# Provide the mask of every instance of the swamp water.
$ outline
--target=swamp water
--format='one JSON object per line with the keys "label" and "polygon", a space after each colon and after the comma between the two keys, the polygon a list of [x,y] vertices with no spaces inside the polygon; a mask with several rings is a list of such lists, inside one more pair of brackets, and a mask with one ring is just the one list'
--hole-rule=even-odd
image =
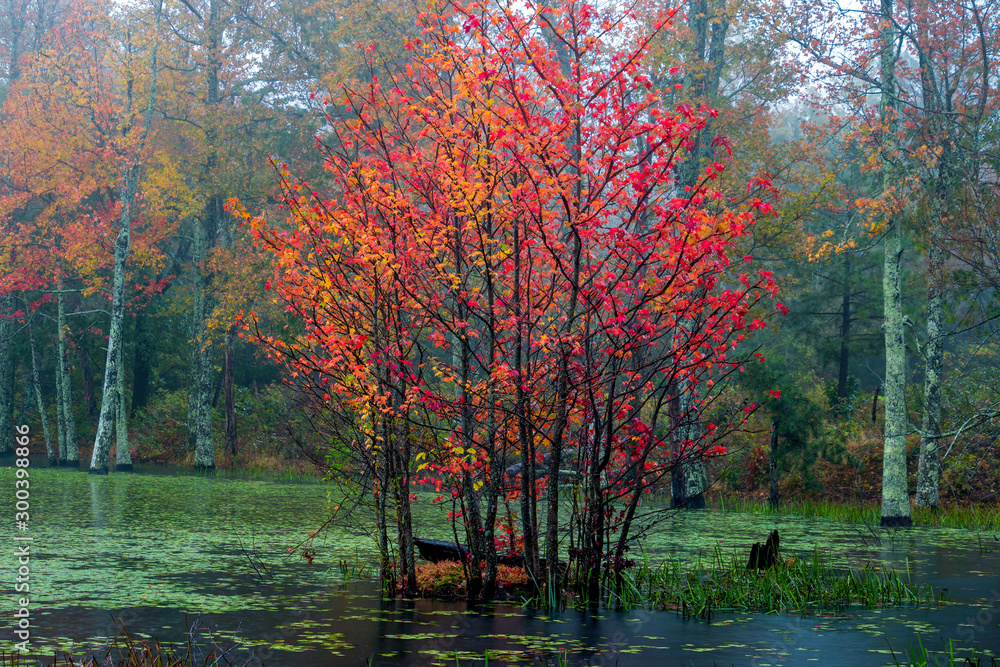
{"label": "swamp water", "polygon": [[[951,604],[914,608],[855,609],[789,614],[717,612],[710,621],[682,618],[678,612],[622,611],[541,613],[510,605],[469,606],[433,600],[382,600],[371,580],[351,580],[354,564],[374,561],[372,539],[365,527],[327,529],[317,541],[311,565],[295,547],[327,519],[336,503],[327,485],[141,473],[101,477],[68,470],[31,469],[31,518],[27,532],[14,530],[14,470],[0,468],[0,485],[11,515],[0,532],[4,601],[0,611],[0,650],[12,650],[17,605],[15,535],[31,535],[30,587],[31,650],[41,656],[69,650],[77,657],[117,635],[115,619],[122,619],[133,638],[185,644],[188,629],[197,620],[203,649],[210,640],[224,648],[234,637],[243,643],[232,662],[273,665],[434,665],[481,664],[487,649],[490,664],[554,664],[566,656],[573,665],[763,665],[812,664],[891,665],[890,645],[901,662],[919,639],[928,650],[940,650],[951,639],[960,654],[972,648],[988,655],[1000,652],[1000,547],[993,534],[968,530],[921,528],[889,532],[819,519],[710,511],[684,512],[667,519],[644,544],[651,563],[672,555],[684,563],[745,549],[775,527],[781,532],[783,553],[807,555],[820,544],[825,558],[838,565],[888,564],[914,581],[948,589]],[[418,535],[445,538],[447,506],[429,506],[430,495],[419,495]]]}

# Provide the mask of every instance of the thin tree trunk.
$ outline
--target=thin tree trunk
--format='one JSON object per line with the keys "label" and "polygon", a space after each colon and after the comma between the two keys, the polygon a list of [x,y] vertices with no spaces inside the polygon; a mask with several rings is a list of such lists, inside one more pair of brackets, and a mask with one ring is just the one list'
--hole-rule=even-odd
{"label": "thin tree trunk", "polygon": [[57,332],[57,352],[55,366],[55,388],[56,392],[55,419],[57,430],[58,456],[58,466],[67,466],[67,444],[63,416],[63,366],[59,356],[62,348],[59,334]]}
{"label": "thin tree trunk", "polygon": [[234,379],[235,375],[233,346],[235,335],[232,326],[227,333],[224,362],[225,426],[225,446],[231,457],[236,458],[238,446],[236,416],[235,412]]}
{"label": "thin tree trunk", "polygon": [[130,472],[133,468],[133,463],[130,455],[125,394],[125,373],[124,368],[125,348],[123,344],[119,349],[119,372],[117,382],[117,398],[115,432],[116,436],[116,472]]}
{"label": "thin tree trunk", "polygon": [[521,228],[519,224],[515,224],[513,230],[513,256],[514,268],[513,285],[514,313],[516,324],[515,341],[515,359],[518,375],[515,392],[515,416],[517,422],[521,469],[520,478],[520,498],[521,520],[526,568],[532,581],[537,582],[540,575],[540,567],[535,515],[532,502],[535,493],[534,472],[534,452],[533,441],[529,433],[527,397],[528,365],[525,355],[524,342],[526,325],[522,307],[522,258],[520,232]]}
{"label": "thin tree trunk", "polygon": [[[372,449],[374,456],[373,484],[377,490],[377,498],[376,505],[378,546],[380,557],[380,580],[383,588],[388,588],[388,594],[395,594],[395,580],[390,558],[388,535],[387,501],[389,482],[389,469],[388,452],[384,442],[380,444],[376,432],[379,424],[373,424]],[[370,412],[373,416],[381,413],[373,405]],[[383,465],[378,465],[381,457]]]}
{"label": "thin tree trunk", "polygon": [[[944,335],[942,328],[944,321],[944,283],[945,279],[944,224],[947,213],[949,192],[952,179],[952,152],[943,112],[950,111],[950,105],[940,97],[932,66],[924,49],[920,49],[922,93],[926,109],[930,113],[929,127],[943,148],[938,158],[936,178],[926,179],[925,186],[929,199],[927,287],[928,291],[925,378],[922,426],[917,478],[916,505],[936,509],[939,505],[940,462],[938,448],[941,435],[941,394],[944,360]],[[925,28],[922,37],[927,37]]]}
{"label": "thin tree trunk", "polygon": [[837,397],[838,395],[838,410],[843,411],[846,404],[848,388],[848,379],[850,347],[851,307],[851,259],[848,253],[844,261],[844,273],[842,291],[841,322]]}
{"label": "thin tree trunk", "polygon": [[[102,396],[102,401],[97,430],[90,466],[90,474],[107,475],[112,432],[114,430],[121,400],[119,395],[120,385],[119,378],[122,372],[124,311],[126,295],[125,272],[130,246],[131,214],[131,206],[123,208],[119,233],[115,244],[114,261],[114,274],[112,295],[111,322]],[[131,167],[125,179],[125,193],[131,192],[133,197],[137,185],[132,183]]]}
{"label": "thin tree trunk", "polygon": [[780,501],[780,494],[778,482],[778,475],[777,471],[779,439],[778,432],[779,422],[776,418],[772,423],[772,431],[770,443],[769,468],[770,491],[769,498],[769,503],[772,508],[777,508]]}
{"label": "thin tree trunk", "polygon": [[[706,505],[704,495],[707,484],[704,462],[700,456],[692,455],[690,460],[686,461],[683,467],[686,501],[685,508],[690,509],[704,509]],[[687,440],[692,443],[698,443],[701,439],[701,426],[700,417],[691,396],[690,391],[683,391],[681,398],[681,406],[684,411],[683,422],[687,424],[684,428]],[[689,386],[686,382],[681,385]]]}
{"label": "thin tree trunk", "polygon": [[189,405],[190,422],[189,427],[193,433],[195,456],[195,470],[212,470],[215,464],[212,419],[212,405],[213,392],[212,371],[213,351],[208,324],[208,319],[211,313],[208,270],[205,265],[210,245],[208,235],[214,236],[214,197],[207,206],[206,217],[212,218],[210,222],[202,221],[196,222],[194,250],[195,272],[193,318],[197,331],[192,352],[192,382],[194,395],[189,397],[189,402],[193,400],[193,406]]}
{"label": "thin tree trunk", "polygon": [[[195,330],[192,372],[192,383],[194,390],[194,409],[189,404],[189,428],[194,426],[195,470],[212,470],[215,466],[215,457],[212,418],[212,386],[211,377],[213,354],[208,320],[212,312],[211,275],[206,264],[209,252],[215,244],[222,212],[222,198],[216,193],[209,197],[201,220],[196,220],[194,251],[195,274],[193,319]],[[206,73],[206,106],[210,112],[219,104],[220,38],[220,9],[218,0],[210,0],[206,26],[208,51],[210,60]],[[205,138],[210,148],[204,169],[206,179],[211,178],[219,162],[216,149],[217,135],[212,119],[206,127]]]}
{"label": "thin tree trunk", "polygon": [[943,369],[943,334],[941,329],[944,318],[943,291],[944,254],[941,247],[942,240],[940,217],[942,211],[932,210],[931,237],[928,249],[928,304],[924,399],[917,481],[916,500],[917,506],[937,509],[939,502],[939,484],[940,466],[938,446],[941,435],[941,392]]}
{"label": "thin tree trunk", "polygon": [[[893,217],[886,224],[883,282],[884,298],[884,332],[886,352],[886,369],[884,386],[885,406],[885,428],[883,461],[881,526],[908,526],[912,524],[907,483],[906,458],[906,437],[908,426],[905,402],[905,352],[901,289],[902,232],[900,219]],[[895,37],[892,0],[881,0],[880,60],[881,96],[879,106],[883,190],[888,192],[894,184],[889,155],[892,144],[892,129],[895,124]]]}
{"label": "thin tree trunk", "polygon": [[14,295],[9,293],[0,295],[0,455],[12,452],[14,444],[14,418],[13,414],[15,390],[14,375],[14,359],[13,348],[16,323],[14,319]]}
{"label": "thin tree trunk", "polygon": [[[58,463],[58,452],[54,449],[42,395],[39,377],[37,349],[33,329],[33,321],[28,321],[28,330],[31,353],[31,375],[35,398],[38,409],[44,437],[48,462],[49,467],[56,467]],[[31,310],[27,307],[26,302],[26,310]]]}
{"label": "thin tree trunk", "polygon": [[60,281],[57,298],[58,351],[61,380],[62,396],[61,406],[62,410],[61,418],[63,422],[65,451],[64,464],[75,469],[79,468],[79,452],[76,440],[75,421],[72,402],[71,377],[67,356],[68,356],[66,331],[67,327],[65,315],[65,299]]}
{"label": "thin tree trunk", "polygon": [[[125,155],[121,181],[119,230],[114,249],[114,268],[112,292],[111,319],[101,408],[90,466],[90,474],[107,474],[113,424],[121,408],[122,397],[120,393],[121,383],[118,376],[123,372],[123,351],[124,307],[127,289],[126,280],[126,265],[130,249],[130,239],[133,210],[138,189],[142,154],[149,132],[156,95],[158,41],[152,49],[150,69],[151,79],[148,103],[144,116],[144,126],[133,156]],[[132,123],[133,83],[131,77],[127,83],[125,117]],[[157,5],[155,31],[158,36],[162,5]]]}

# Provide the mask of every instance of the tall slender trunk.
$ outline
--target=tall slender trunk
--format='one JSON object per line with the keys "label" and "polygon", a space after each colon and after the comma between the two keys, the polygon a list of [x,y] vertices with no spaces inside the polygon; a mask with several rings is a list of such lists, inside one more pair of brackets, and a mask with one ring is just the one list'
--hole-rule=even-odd
{"label": "tall slender trunk", "polygon": [[59,466],[63,466],[67,465],[67,443],[65,435],[65,426],[63,416],[63,366],[60,359],[60,355],[62,347],[57,333],[57,351],[55,365],[55,392],[56,396],[55,413],[55,420],[57,431],[57,461]]}
{"label": "tall slender trunk", "polygon": [[[901,289],[902,235],[901,222],[894,214],[886,223],[883,277],[884,303],[884,332],[886,352],[886,369],[884,386],[885,406],[885,428],[883,461],[881,526],[912,526],[907,480],[906,459],[906,438],[908,425],[905,402],[905,352]],[[895,31],[893,27],[893,0],[881,0],[880,19],[880,62],[881,96],[879,104],[880,132],[882,143],[880,147],[883,191],[889,191],[894,184],[890,157],[893,139],[892,127],[896,124],[895,79]]]}
{"label": "tall slender trunk", "polygon": [[63,425],[65,452],[65,456],[61,456],[61,464],[74,468],[79,468],[79,452],[76,440],[75,421],[72,402],[71,377],[68,361],[67,338],[66,333],[67,327],[65,313],[65,297],[63,291],[62,282],[59,283],[57,298],[58,354],[59,373],[61,380],[61,417]]}
{"label": "tall slender trunk", "polygon": [[[463,475],[463,485],[465,497],[466,513],[465,519],[469,545],[473,555],[469,565],[470,578],[468,591],[470,598],[477,598],[482,591],[483,583],[481,561],[485,556],[486,547],[483,543],[484,531],[482,522],[480,498],[470,472],[466,470]],[[461,384],[460,394],[461,408],[461,432],[463,449],[467,452],[476,448],[475,429],[474,400],[471,389],[472,383],[472,366],[474,355],[469,335],[464,331],[459,335],[460,363],[459,373]],[[453,240],[454,246],[455,273],[461,280],[466,277],[462,274],[465,270],[463,241],[460,221],[456,217]],[[458,320],[466,323],[469,317],[467,304],[456,294],[455,299]]]}
{"label": "tall slender trunk", "polygon": [[[387,499],[390,480],[389,460],[389,454],[384,442],[380,444],[377,432],[380,427],[376,422],[372,425],[373,433],[372,438],[373,464],[373,485],[377,492],[376,501],[377,540],[380,560],[379,566],[380,576],[380,581],[383,587],[389,587],[389,594],[395,594],[395,580],[390,558],[388,535]],[[381,412],[373,406],[370,412],[374,419]]]}
{"label": "tall slender trunk", "polygon": [[[31,355],[31,374],[34,396],[38,409],[44,437],[48,462],[49,467],[56,467],[58,463],[58,452],[53,446],[39,378],[37,346],[35,341],[32,318],[27,324]],[[30,312],[30,308],[25,301],[26,312]]]}
{"label": "tall slender trunk", "polygon": [[[486,572],[484,582],[483,600],[494,599],[498,569],[496,544],[496,524],[500,498],[505,477],[504,457],[506,446],[501,450],[498,446],[496,393],[495,382],[491,379],[487,391],[487,412],[485,445],[489,458],[489,483],[486,489],[487,500],[484,542],[486,546]],[[488,263],[485,268],[485,277],[488,319],[487,326],[488,361],[487,369],[490,373],[495,367],[499,345],[497,338],[497,327],[494,317],[497,293],[492,265]],[[492,218],[488,218],[487,235],[492,239],[495,231],[492,227]]]}
{"label": "tall slender trunk", "polygon": [[[195,221],[193,256],[195,268],[193,311],[193,320],[195,329],[191,385],[194,395],[194,407],[190,406],[191,398],[189,394],[189,427],[194,429],[195,470],[212,470],[216,466],[212,422],[212,368],[214,355],[208,321],[213,309],[211,287],[212,277],[206,262],[210,251],[215,244],[222,216],[222,196],[215,192],[208,197],[202,217]],[[220,42],[221,33],[220,26],[221,17],[219,0],[210,0],[206,26],[209,62],[206,73],[206,94],[205,103],[211,115],[219,104],[219,74],[221,67]],[[210,183],[218,164],[217,133],[214,125],[215,119],[211,117],[205,131],[205,139],[210,148],[203,172],[203,178]]]}
{"label": "tall slender trunk", "polygon": [[847,399],[851,325],[851,298],[852,294],[851,287],[851,260],[850,255],[846,253],[844,261],[844,271],[842,289],[840,348],[838,374],[838,384],[837,395],[839,404],[837,409],[843,411]]}
{"label": "tall slender trunk", "polygon": [[13,349],[16,324],[14,317],[14,295],[10,293],[0,295],[0,454],[5,454],[13,451],[14,441],[14,417],[13,413],[15,392],[14,371],[14,358]]}
{"label": "tall slender trunk", "polygon": [[529,431],[527,398],[528,364],[525,358],[525,347],[524,342],[526,325],[522,305],[522,254],[520,233],[521,227],[515,223],[513,230],[513,260],[514,266],[513,285],[514,313],[516,325],[514,345],[515,364],[518,373],[515,392],[515,416],[517,423],[521,467],[520,480],[520,498],[521,520],[525,561],[529,576],[536,583],[540,575],[538,545],[535,529],[537,525],[533,504],[535,491],[534,474],[534,454],[533,439]]}
{"label": "tall slender trunk", "polygon": [[206,262],[211,243],[209,237],[215,235],[215,198],[210,198],[205,214],[208,220],[196,221],[195,228],[194,256],[195,270],[193,305],[193,319],[196,329],[192,354],[192,384],[193,396],[189,395],[189,428],[193,435],[195,454],[194,468],[198,470],[213,470],[215,465],[215,458],[212,416],[213,382],[212,365],[214,354],[208,323],[211,312],[210,277]]}
{"label": "tall slender trunk", "polygon": [[[121,216],[119,233],[115,244],[114,259],[114,273],[112,293],[111,321],[105,370],[100,414],[90,466],[90,474],[107,474],[112,433],[119,413],[121,400],[120,394],[123,352],[124,305],[126,298],[125,270],[130,246],[131,214],[131,206],[124,208]],[[130,166],[123,190],[134,195],[137,184],[133,184]]]}
{"label": "tall slender trunk", "polygon": [[116,472],[129,472],[134,468],[129,448],[129,443],[125,394],[125,371],[124,366],[125,348],[123,344],[119,349],[119,371],[117,381],[117,400],[115,420],[116,448]]}
{"label": "tall slender trunk", "polygon": [[415,548],[412,525],[412,510],[410,496],[410,482],[411,450],[409,428],[406,423],[400,424],[400,420],[396,419],[393,426],[394,438],[392,450],[396,456],[394,480],[396,487],[398,522],[399,573],[401,577],[405,576],[405,588],[410,591],[415,591],[417,585],[415,569]]}
{"label": "tall slender trunk", "polygon": [[232,326],[227,333],[225,342],[224,375],[225,447],[231,457],[236,458],[238,447],[234,389],[235,366],[234,357],[234,347],[235,330]]}
{"label": "tall slender trunk", "polygon": [[770,482],[769,503],[772,508],[777,508],[780,501],[780,494],[778,482],[778,474],[777,470],[778,458],[779,436],[778,437],[779,419],[774,419],[772,423],[772,430],[770,443],[769,462],[769,478]]}
{"label": "tall slender trunk", "polygon": [[[925,350],[925,378],[922,425],[917,478],[916,505],[936,509],[939,505],[940,462],[938,448],[941,435],[941,395],[944,361],[944,288],[945,276],[944,229],[952,178],[952,153],[945,114],[951,110],[949,102],[941,99],[932,65],[928,59],[926,49],[920,49],[922,95],[929,118],[929,131],[940,143],[942,149],[937,161],[936,178],[925,179],[925,189],[928,194],[928,209],[927,330],[927,340]],[[926,40],[926,27],[922,36]]]}
{"label": "tall slender trunk", "polygon": [[942,326],[944,319],[943,285],[944,279],[944,256],[940,216],[944,213],[936,205],[932,207],[928,255],[928,283],[927,332],[923,413],[917,480],[916,499],[917,506],[935,508],[939,506],[939,487],[940,465],[938,446],[941,435],[941,389],[942,385],[944,337]]}
{"label": "tall slender trunk", "polygon": [[[150,65],[151,79],[148,102],[143,119],[144,124],[134,154],[124,153],[120,192],[120,203],[119,232],[115,242],[114,253],[111,318],[101,407],[90,466],[90,474],[107,474],[113,423],[121,410],[120,405],[122,401],[120,375],[123,371],[123,356],[124,305],[127,294],[126,268],[130,247],[132,218],[138,189],[142,157],[151,124],[156,95],[158,42],[154,42]],[[134,80],[129,78],[126,88],[126,103],[124,117],[127,123],[122,132],[127,136],[135,119],[133,112],[133,92]],[[157,5],[155,35],[158,35],[162,5]]]}

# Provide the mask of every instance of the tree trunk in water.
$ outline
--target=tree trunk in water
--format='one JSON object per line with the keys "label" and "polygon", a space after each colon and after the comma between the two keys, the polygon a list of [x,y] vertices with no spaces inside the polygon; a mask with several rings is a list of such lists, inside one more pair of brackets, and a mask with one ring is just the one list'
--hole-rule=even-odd
{"label": "tree trunk in water", "polygon": [[691,449],[684,450],[686,442],[690,448],[699,438],[697,416],[689,394],[687,381],[679,381],[671,384],[671,398],[668,407],[674,444],[675,464],[671,472],[672,507],[683,507],[691,509],[701,509],[705,507],[703,492],[706,486],[706,477],[702,461],[696,457]]}
{"label": "tree trunk in water", "polygon": [[535,490],[534,477],[534,455],[533,440],[530,435],[527,414],[526,384],[524,378],[528,377],[524,346],[525,324],[522,320],[522,278],[521,273],[522,257],[520,249],[520,224],[515,224],[513,228],[513,257],[514,269],[513,282],[514,314],[517,325],[514,343],[518,377],[522,379],[515,383],[515,416],[517,422],[521,469],[520,476],[520,501],[521,521],[526,569],[532,581],[537,582],[540,577],[538,543],[535,528],[537,524],[533,507],[533,498]]}
{"label": "tree trunk in water", "polygon": [[63,422],[65,455],[60,463],[73,468],[79,468],[79,456],[78,445],[76,441],[75,420],[73,411],[71,385],[71,376],[67,358],[68,354],[67,345],[65,310],[65,299],[60,282],[57,300],[57,323],[59,328],[58,351],[61,380],[62,406],[61,418]]}
{"label": "tree trunk in water", "polygon": [[[195,270],[193,319],[196,329],[192,354],[192,384],[194,396],[189,396],[189,427],[195,450],[195,470],[211,470],[215,466],[211,408],[213,389],[212,366],[213,352],[208,325],[208,319],[211,313],[208,290],[209,276],[205,263],[209,247],[208,235],[214,235],[214,229],[207,229],[212,223],[199,221],[196,225],[195,238]],[[206,216],[214,219],[214,213],[206,210]],[[213,208],[214,199],[209,202],[209,207]]]}
{"label": "tree trunk in water", "polygon": [[410,454],[409,429],[405,424],[400,426],[397,419],[393,426],[395,436],[392,449],[397,458],[395,466],[395,478],[398,520],[399,568],[400,577],[405,577],[405,588],[409,591],[415,591],[417,586],[415,567],[415,546],[413,538],[410,492],[410,477],[409,473],[411,460]]}
{"label": "tree trunk in water", "polygon": [[[202,219],[195,221],[194,259],[195,269],[193,318],[195,331],[192,370],[193,406],[189,395],[189,428],[193,428],[193,443],[195,450],[195,470],[210,470],[215,468],[215,458],[212,419],[212,365],[213,355],[208,320],[212,313],[211,276],[206,261],[211,248],[215,245],[222,209],[221,196],[213,193],[208,199]],[[219,47],[220,33],[220,12],[218,0],[209,0],[206,28],[207,36],[207,49],[211,60],[206,71],[206,94],[205,103],[210,113],[219,103],[219,73],[221,66]],[[215,149],[217,134],[215,127],[210,121],[205,130],[205,140],[210,147],[203,173],[206,180],[212,178],[219,158]]]}
{"label": "tree trunk in water", "polygon": [[384,445],[380,446],[377,437],[373,434],[371,446],[374,453],[373,485],[377,491],[376,509],[377,523],[378,546],[380,557],[380,580],[384,593],[395,594],[395,580],[390,558],[388,536],[387,500],[389,481],[389,466],[387,449]]}
{"label": "tree trunk in water", "polygon": [[[130,248],[130,237],[134,206],[139,183],[141,157],[151,124],[157,89],[157,46],[154,45],[151,55],[150,69],[151,77],[148,103],[144,116],[144,126],[136,145],[134,155],[124,154],[123,161],[120,196],[121,211],[119,221],[120,227],[114,250],[114,265],[110,329],[101,408],[90,466],[90,474],[107,474],[113,422],[123,410],[122,382],[120,376],[124,371],[123,335],[124,331],[124,308],[126,293],[126,265]],[[133,101],[133,80],[129,78],[126,89],[126,110],[124,116],[127,120],[129,130],[134,119],[132,111]],[[162,4],[157,8],[155,30],[158,34]]]}
{"label": "tree trunk in water", "polygon": [[[703,509],[707,506],[704,497],[704,492],[707,487],[707,477],[703,460],[700,456],[696,456],[684,464],[684,472],[685,494],[687,501],[685,506],[689,509]],[[699,416],[689,394],[685,392],[682,401],[682,405],[686,410],[688,424],[686,430],[688,440],[693,443],[698,443],[701,438],[701,425]]]}
{"label": "tree trunk in water", "polygon": [[[908,526],[912,524],[907,483],[906,458],[906,437],[908,426],[905,402],[905,349],[900,278],[902,253],[902,232],[900,220],[893,214],[893,219],[888,220],[884,243],[885,247],[883,280],[884,300],[884,332],[886,352],[886,368],[884,388],[885,404],[885,428],[883,462],[881,526]],[[881,96],[879,105],[883,190],[888,192],[893,185],[890,158],[895,117],[895,60],[892,0],[881,0],[880,60]]]}
{"label": "tree trunk in water", "polygon": [[129,449],[126,405],[124,360],[125,356],[125,348],[123,344],[119,349],[119,372],[117,382],[117,398],[115,432],[116,436],[116,472],[130,472],[133,468],[133,464]]}
{"label": "tree trunk in water", "polygon": [[[111,318],[107,357],[105,369],[101,407],[90,466],[90,474],[99,474],[106,475],[108,471],[111,437],[120,408],[121,399],[119,394],[123,355],[124,304],[126,297],[126,286],[125,282],[126,264],[130,248],[131,206],[123,206],[118,237],[115,244]],[[131,168],[125,179],[124,191],[131,194],[133,198],[137,184],[132,182]],[[131,204],[132,199],[127,200]]]}
{"label": "tree trunk in water", "polygon": [[49,467],[58,467],[58,452],[53,446],[49,426],[42,395],[38,367],[38,357],[33,328],[33,322],[29,321],[27,326],[28,330],[31,354],[31,376],[35,399],[38,409],[44,436]]}
{"label": "tree trunk in water", "polygon": [[908,426],[905,402],[905,359],[904,328],[901,305],[900,278],[902,247],[900,224],[898,220],[892,222],[885,240],[884,276],[886,368],[884,388],[885,406],[885,424],[882,490],[881,526],[907,526],[912,524],[907,483],[906,458],[906,437]]}
{"label": "tree trunk in water", "polygon": [[0,454],[5,454],[13,452],[14,442],[14,418],[13,414],[15,390],[14,381],[14,359],[13,348],[16,323],[13,318],[14,308],[14,294],[9,294],[0,295]]}
{"label": "tree trunk in water", "polygon": [[936,509],[939,505],[939,481],[940,465],[938,447],[941,428],[941,391],[943,368],[943,335],[941,328],[944,318],[943,306],[944,256],[941,245],[942,241],[940,217],[944,211],[932,210],[931,236],[928,252],[928,298],[927,333],[923,414],[917,481],[916,505]]}
{"label": "tree trunk in water", "polygon": [[[941,436],[941,394],[943,370],[944,335],[942,329],[944,322],[943,294],[945,279],[944,229],[952,180],[952,152],[945,112],[950,110],[950,103],[942,99],[925,48],[919,51],[921,70],[922,96],[930,116],[930,128],[941,143],[941,152],[938,158],[936,178],[925,179],[925,188],[929,195],[929,231],[927,284],[928,288],[926,360],[922,426],[917,479],[916,506],[938,509],[939,503],[940,461],[938,447]],[[927,38],[926,29],[921,37]]]}
{"label": "tree trunk in water", "polygon": [[231,457],[235,459],[238,447],[236,417],[235,412],[234,379],[235,375],[233,342],[235,335],[232,326],[226,335],[224,364],[225,438],[225,446]]}
{"label": "tree trunk in water", "polygon": [[770,491],[769,500],[770,506],[775,509],[779,506],[780,498],[777,469],[779,440],[778,431],[779,423],[776,418],[772,423],[772,431],[770,443],[769,468]]}
{"label": "tree trunk in water", "polygon": [[65,436],[65,426],[63,418],[63,370],[59,355],[61,348],[59,341],[59,336],[57,333],[57,352],[55,365],[55,392],[56,396],[55,411],[55,420],[57,432],[57,444],[58,448],[57,457],[58,466],[63,466],[67,465],[67,442]]}

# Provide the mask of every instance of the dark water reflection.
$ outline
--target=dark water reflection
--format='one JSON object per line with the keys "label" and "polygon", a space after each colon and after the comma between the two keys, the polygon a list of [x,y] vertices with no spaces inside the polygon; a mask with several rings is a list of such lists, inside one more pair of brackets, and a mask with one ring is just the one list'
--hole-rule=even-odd
{"label": "dark water reflection", "polygon": [[[555,663],[557,656],[570,655],[572,664],[643,665],[893,664],[889,646],[900,656],[919,639],[930,649],[940,649],[950,638],[960,650],[1000,650],[1000,544],[972,531],[920,528],[903,531],[870,531],[825,520],[711,512],[687,512],[671,519],[647,541],[646,555],[652,563],[670,555],[686,560],[743,547],[776,526],[781,531],[785,553],[807,553],[819,545],[829,559],[846,564],[888,563],[918,581],[949,589],[953,604],[929,608],[894,608],[800,615],[719,613],[710,621],[683,619],[677,612],[563,612],[549,616],[509,605],[469,606],[439,601],[383,601],[371,582],[344,583],[336,562],[371,557],[371,538],[361,529],[331,532],[319,542],[313,565],[286,552],[325,519],[333,502],[325,486],[139,474],[99,478],[73,472],[32,470],[32,646],[51,656],[55,650],[71,650],[77,655],[116,634],[115,619],[122,618],[134,638],[185,644],[185,629],[198,618],[203,648],[210,638],[223,647],[233,636],[243,642],[234,662],[283,666],[344,664],[429,665],[482,664],[487,649],[491,664]],[[0,563],[7,585],[0,625],[13,627],[15,562],[10,556]],[[424,535],[440,524],[439,507],[424,507],[419,517]],[[7,497],[12,497],[13,470],[0,470]],[[267,576],[255,571],[247,554],[267,566]],[[11,649],[10,632],[0,633],[0,648]],[[13,528],[0,536],[13,546]]]}

